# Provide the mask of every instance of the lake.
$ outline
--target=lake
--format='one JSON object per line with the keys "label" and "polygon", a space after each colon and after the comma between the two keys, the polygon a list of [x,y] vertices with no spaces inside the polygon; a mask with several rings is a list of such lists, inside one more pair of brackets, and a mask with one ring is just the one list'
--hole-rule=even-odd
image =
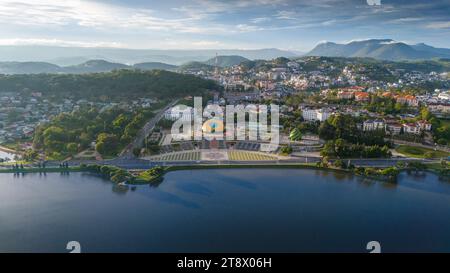
{"label": "lake", "polygon": [[70,241],[79,241],[83,252],[367,252],[366,245],[369,241],[380,241],[382,252],[450,252],[450,183],[441,180],[433,174],[417,175],[401,174],[397,184],[369,181],[347,174],[305,169],[219,169],[169,172],[159,186],[115,186],[110,182],[92,174],[82,173],[61,174],[57,173],[16,175],[12,174],[0,174],[0,252],[68,252],[65,245]]}

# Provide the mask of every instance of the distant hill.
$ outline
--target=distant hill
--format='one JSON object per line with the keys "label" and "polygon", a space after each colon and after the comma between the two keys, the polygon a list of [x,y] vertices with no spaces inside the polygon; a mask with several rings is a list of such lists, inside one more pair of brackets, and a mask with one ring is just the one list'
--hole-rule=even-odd
{"label": "distant hill", "polygon": [[176,70],[177,66],[159,62],[148,62],[146,63],[140,63],[133,65],[133,68],[135,68],[143,70],[155,70],[153,69],[166,70],[171,71]]}
{"label": "distant hill", "polygon": [[130,67],[126,65],[118,63],[113,63],[103,60],[91,60],[84,63],[78,65],[65,67],[63,68],[63,72],[68,73],[74,74],[83,73],[91,73],[108,72],[114,70],[125,69],[129,69]]}
{"label": "distant hill", "polygon": [[215,68],[214,66],[201,62],[189,62],[179,66],[177,70],[181,71],[192,70],[190,71],[209,70],[214,70]]}
{"label": "distant hill", "polygon": [[56,73],[61,72],[61,67],[53,64],[42,62],[0,62],[0,74],[27,74],[50,73]]}
{"label": "distant hill", "polygon": [[161,70],[176,71],[177,66],[158,62],[140,63],[130,66],[119,63],[114,63],[103,60],[90,60],[78,65],[66,66],[64,67],[49,63],[43,62],[0,62],[0,74],[39,74],[43,73],[58,74],[79,74],[92,73],[109,72],[115,70],[128,69],[135,70],[133,69],[148,70]]}
{"label": "distant hill", "polygon": [[[220,67],[229,67],[235,65],[237,65],[245,61],[249,61],[250,60],[241,56],[236,55],[232,55],[230,56],[217,56],[217,65]],[[216,57],[215,57],[206,61],[205,63],[209,65],[215,66],[216,64]]]}
{"label": "distant hill", "polygon": [[444,48],[437,48],[427,45],[423,43],[418,43],[420,44],[412,45],[412,46],[414,49],[425,52],[428,52],[440,55],[445,55],[446,58],[450,57],[450,49]]}
{"label": "distant hill", "polygon": [[296,53],[275,48],[247,50],[233,49],[184,50],[131,49],[115,48],[89,48],[71,47],[41,46],[30,45],[26,46],[0,46],[0,62],[9,62],[13,61],[22,62],[28,61],[39,62],[49,62],[60,66],[77,65],[88,60],[93,60],[100,59],[115,63],[122,63],[131,64],[151,62],[160,62],[174,65],[178,65],[192,61],[204,62],[212,58],[217,54],[223,56],[237,55],[251,60],[260,59],[273,59],[279,57],[299,57]]}
{"label": "distant hill", "polygon": [[402,60],[428,60],[434,58],[446,58],[450,57],[450,49],[443,49],[437,48],[424,44],[410,45],[389,39],[369,39],[371,40],[356,41],[345,44],[340,44],[329,42],[319,44],[312,50],[305,55],[310,56],[344,57],[367,57],[384,60],[391,60],[395,61]]}
{"label": "distant hill", "polygon": [[433,71],[439,73],[446,72],[450,71],[450,59],[439,59],[437,60],[428,60],[412,61],[390,62],[386,62],[386,67],[393,69],[402,69],[410,71],[418,71],[426,73],[429,73]]}

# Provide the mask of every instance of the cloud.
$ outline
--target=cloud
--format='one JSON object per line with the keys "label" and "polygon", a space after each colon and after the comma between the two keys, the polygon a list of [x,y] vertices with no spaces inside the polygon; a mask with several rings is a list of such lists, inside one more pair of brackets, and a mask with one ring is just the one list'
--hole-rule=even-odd
{"label": "cloud", "polygon": [[56,39],[31,38],[25,39],[21,38],[15,38],[11,39],[0,39],[0,45],[4,46],[27,45],[41,45],[50,46],[73,47],[101,47],[122,48],[126,45],[116,42],[98,42],[92,41],[88,42],[84,41],[76,41]]}
{"label": "cloud", "polygon": [[424,18],[418,17],[403,17],[405,18],[400,18],[391,20],[390,22],[397,23],[404,23],[415,22],[424,20]]}
{"label": "cloud", "polygon": [[236,25],[236,30],[239,32],[251,32],[260,30],[264,30],[264,28],[253,25],[243,24],[240,24]]}
{"label": "cloud", "polygon": [[445,29],[450,28],[450,21],[445,21],[447,22],[436,22],[430,23],[426,25],[426,28],[435,29]]}
{"label": "cloud", "polygon": [[193,23],[197,19],[188,17],[175,19],[169,18],[164,18],[156,16],[156,12],[150,9],[138,9],[77,0],[71,0],[61,1],[57,4],[53,1],[39,1],[38,3],[29,1],[16,1],[0,0],[0,22],[4,24],[52,28],[63,27],[71,27],[76,26],[97,29],[121,29],[128,28],[152,30],[170,30],[182,32],[199,32],[199,30]]}
{"label": "cloud", "polygon": [[280,12],[279,10],[275,16],[275,17],[279,19],[289,20],[293,20],[297,19],[297,13],[293,11],[281,10]]}
{"label": "cloud", "polygon": [[194,46],[198,48],[199,47],[216,47],[221,45],[222,44],[218,41],[214,41],[200,40],[202,41],[197,41],[190,43]]}
{"label": "cloud", "polygon": [[271,21],[271,18],[269,17],[257,17],[259,18],[254,18],[250,19],[250,22],[257,24],[265,22],[267,22]]}
{"label": "cloud", "polygon": [[[312,44],[321,39],[349,39],[369,33],[379,37],[394,37],[400,40],[410,39],[420,43],[428,35],[442,34],[441,41],[448,43],[445,35],[450,26],[448,10],[449,5],[448,0],[437,0],[423,3],[418,0],[399,1],[393,0],[378,7],[368,6],[364,0],[317,0],[313,1],[299,0],[167,0],[163,1],[89,0],[0,0],[0,37],[20,37],[16,39],[3,39],[3,43],[56,43],[101,46],[103,38],[107,46],[119,47],[125,45],[130,45],[135,48],[149,45],[164,47],[167,38],[174,43],[167,41],[167,45],[175,47],[213,47],[252,46],[271,47],[294,43],[307,43]],[[303,37],[302,40],[292,37]],[[118,41],[113,44],[108,41]]]}

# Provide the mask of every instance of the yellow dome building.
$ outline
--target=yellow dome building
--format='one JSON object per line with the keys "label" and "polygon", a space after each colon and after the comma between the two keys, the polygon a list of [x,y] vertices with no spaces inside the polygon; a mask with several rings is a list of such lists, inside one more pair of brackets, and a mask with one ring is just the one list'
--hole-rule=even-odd
{"label": "yellow dome building", "polygon": [[224,125],[222,120],[218,119],[210,119],[205,122],[202,127],[202,130],[204,134],[216,133],[220,133],[224,131]]}

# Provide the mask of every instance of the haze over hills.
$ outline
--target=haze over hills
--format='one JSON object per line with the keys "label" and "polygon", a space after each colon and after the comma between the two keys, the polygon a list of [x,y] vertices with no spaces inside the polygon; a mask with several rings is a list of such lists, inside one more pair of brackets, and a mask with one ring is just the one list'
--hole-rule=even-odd
{"label": "haze over hills", "polygon": [[[186,70],[214,69],[216,57],[204,62],[193,61],[185,63],[179,66],[158,62],[151,62],[139,63],[132,65],[128,65],[120,63],[111,62],[99,59],[95,60],[90,60],[77,65],[65,66],[60,66],[46,62],[0,62],[0,74],[32,74],[49,73],[72,74],[97,73],[123,69],[129,69],[152,70],[156,69],[172,71],[181,70],[181,71]],[[249,59],[236,55],[230,56],[217,56],[217,66],[224,67],[235,65],[248,60]]]}
{"label": "haze over hills", "polygon": [[422,43],[414,45],[409,45],[405,43],[396,41],[389,39],[368,39],[370,40],[355,41],[345,44],[339,44],[331,42],[320,43],[312,50],[305,55],[312,56],[343,57],[367,57],[384,60],[390,60],[394,61],[403,60],[426,60],[434,58],[450,58],[450,49],[436,48]]}
{"label": "haze over hills", "polygon": [[[240,64],[240,63],[245,61],[249,61],[250,60],[246,58],[241,56],[235,55],[231,55],[233,56],[217,56],[217,66],[222,67],[227,67]],[[215,57],[206,61],[205,63],[209,65],[215,66],[216,64],[216,57]]]}
{"label": "haze over hills", "polygon": [[55,64],[61,66],[66,66],[77,65],[90,60],[100,59],[117,63],[132,64],[148,62],[160,62],[175,65],[180,65],[187,62],[194,61],[204,62],[218,55],[238,55],[248,59],[272,59],[278,57],[294,57],[298,55],[289,51],[280,50],[275,48],[267,49],[242,50],[238,49],[234,50],[229,49],[225,50],[220,49],[196,50],[170,50],[148,49],[99,48],[66,47],[44,46],[34,46],[0,46],[0,62],[46,62]]}
{"label": "haze over hills", "polygon": [[148,62],[144,63],[141,63],[133,65],[133,67],[138,69],[145,70],[151,70],[155,69],[172,71],[177,69],[178,66],[159,62]]}
{"label": "haze over hills", "polygon": [[28,74],[51,73],[58,73],[62,72],[62,68],[56,65],[50,63],[42,62],[0,62],[0,74]]}
{"label": "haze over hills", "polygon": [[84,63],[77,65],[72,66],[64,67],[61,68],[61,72],[66,73],[72,73],[74,74],[85,73],[108,72],[113,70],[124,69],[128,69],[129,67],[128,65],[117,63],[113,63],[103,60],[91,60]]}
{"label": "haze over hills", "polygon": [[[122,69],[132,69],[151,70],[156,69],[174,71],[197,70],[213,69],[216,64],[220,67],[226,67],[242,63],[251,63],[260,60],[282,59],[289,60],[303,57],[290,52],[276,49],[244,50],[141,50],[106,48],[77,48],[34,46],[20,46],[14,47],[0,46],[0,74],[24,74],[57,73],[77,74],[105,72]],[[345,44],[341,44],[330,42],[321,43],[304,56],[312,56],[357,58],[370,58],[385,61],[415,61],[445,59],[450,59],[450,49],[433,47],[422,43],[411,45],[389,39],[370,39],[361,41],[355,41]],[[167,62],[155,61],[133,62],[133,60],[142,60],[144,59],[161,59],[170,60]],[[216,61],[216,52],[236,53],[242,53],[246,56],[233,54],[227,55],[218,55]],[[35,59],[45,59],[52,58],[58,62],[44,61],[35,61]],[[174,60],[187,60],[179,64],[175,65],[169,62]],[[78,60],[82,62],[69,65],[62,65],[59,63],[72,63]],[[99,58],[88,59],[87,53]],[[117,61],[111,61],[111,59],[129,60],[127,62]],[[54,50],[54,54],[50,54],[49,50]],[[173,55],[155,55],[164,53]],[[110,56],[105,59],[101,56]],[[39,49],[36,53],[33,49]],[[20,57],[17,53],[23,53]],[[279,55],[286,55],[280,58]]]}
{"label": "haze over hills", "polygon": [[67,66],[64,67],[49,63],[43,62],[0,62],[0,74],[38,74],[43,73],[76,74],[94,73],[109,72],[114,70],[127,69],[153,70],[155,69],[172,71],[177,69],[177,66],[161,63],[141,63],[131,66],[119,63],[114,63],[103,60],[90,60],[79,65]]}

